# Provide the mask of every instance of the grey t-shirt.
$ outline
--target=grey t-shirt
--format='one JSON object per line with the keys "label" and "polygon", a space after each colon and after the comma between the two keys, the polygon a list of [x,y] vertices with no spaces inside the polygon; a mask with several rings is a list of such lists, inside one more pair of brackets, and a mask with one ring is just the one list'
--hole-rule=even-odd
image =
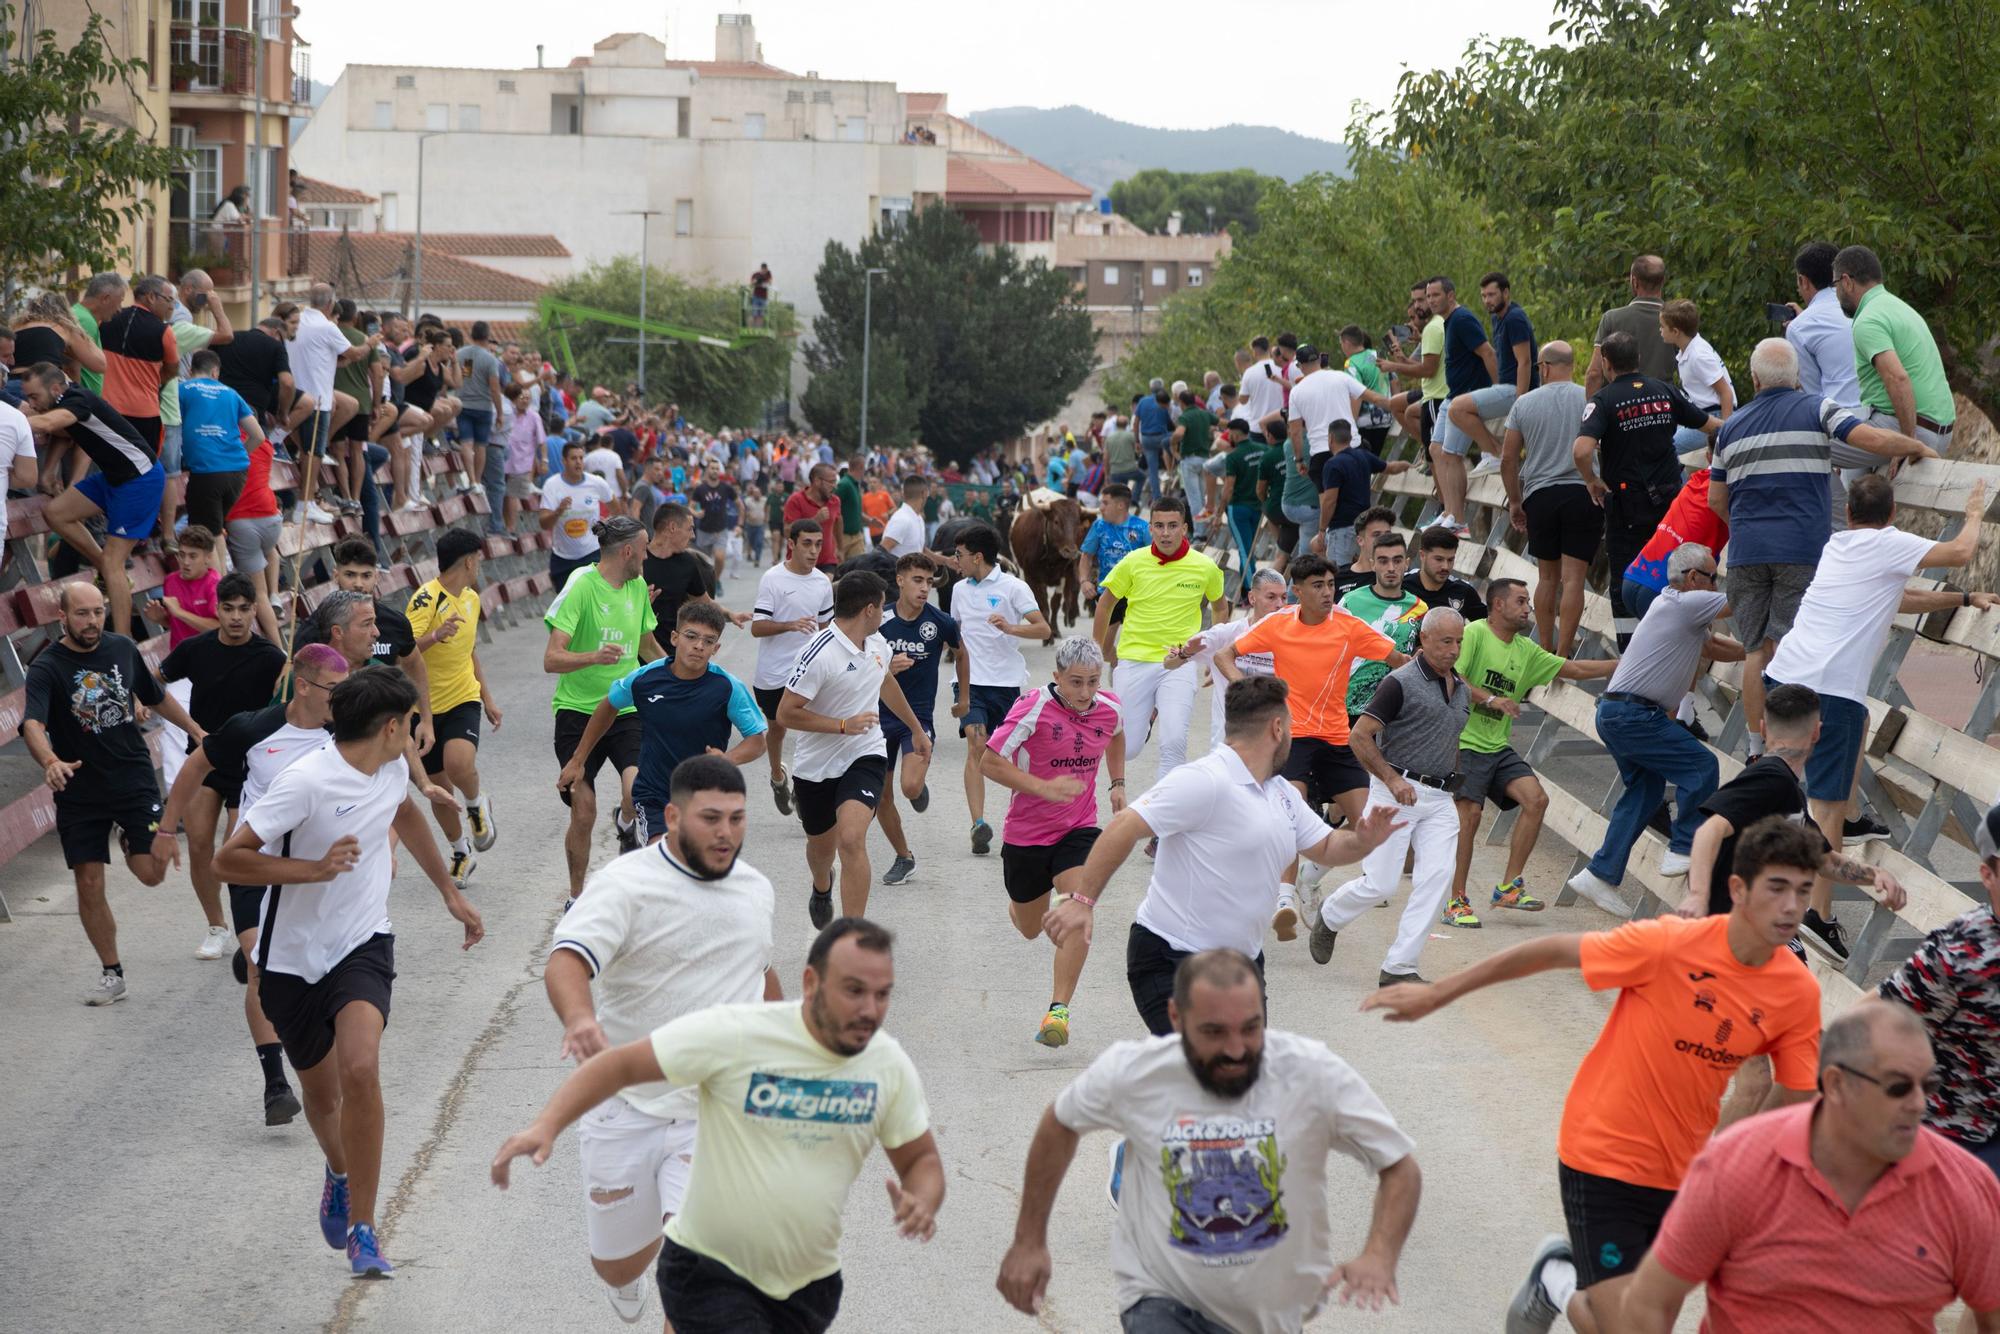
{"label": "grey t-shirt", "polygon": [[1606,312],[1601,319],[1592,343],[1600,346],[1611,332],[1631,333],[1637,341],[1639,354],[1638,369],[1641,373],[1669,383],[1674,381],[1677,368],[1676,350],[1661,337],[1658,327],[1663,305],[1660,299],[1642,298]]}
{"label": "grey t-shirt", "polygon": [[1545,384],[1518,399],[1509,410],[1504,429],[1519,430],[1523,438],[1523,458],[1520,481],[1523,499],[1545,488],[1564,483],[1582,485],[1574,460],[1574,443],[1579,434],[1586,397],[1582,386],[1570,380]]}
{"label": "grey t-shirt", "polygon": [[458,393],[462,406],[491,412],[495,406],[489,387],[489,378],[498,379],[501,374],[501,362],[492,352],[476,344],[470,344],[458,350],[457,357],[461,367],[462,381]]}
{"label": "grey t-shirt", "polygon": [[1670,712],[1676,709],[1691,685],[1711,624],[1728,600],[1718,591],[1681,590],[1670,585],[1653,601],[1633,635],[1606,690],[1643,696]]}

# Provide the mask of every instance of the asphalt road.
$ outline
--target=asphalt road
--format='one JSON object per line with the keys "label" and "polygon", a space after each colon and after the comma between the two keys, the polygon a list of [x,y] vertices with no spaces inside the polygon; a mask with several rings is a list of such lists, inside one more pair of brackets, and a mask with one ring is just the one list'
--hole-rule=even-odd
{"label": "asphalt road", "polygon": [[[39,1332],[125,1330],[378,1331],[618,1329],[587,1262],[573,1138],[505,1195],[487,1183],[487,1164],[505,1135],[528,1121],[566,1071],[539,976],[565,888],[541,636],[530,626],[498,634],[481,652],[507,716],[481,754],[501,833],[469,885],[489,933],[471,953],[406,857],[394,901],[400,974],[382,1058],[387,1124],[381,1218],[385,1252],[400,1266],[393,1283],[356,1284],[315,1228],[321,1161],[303,1120],[272,1130],[261,1125],[261,1083],[228,967],[193,959],[202,922],[183,875],[148,891],[118,867],[110,875],[131,998],[106,1010],[79,1004],[96,971],[53,837],[0,870],[19,920],[0,931],[0,1329]],[[1122,940],[1150,865],[1137,855],[1107,890],[1067,1049],[1048,1051],[1031,1040],[1047,998],[1048,945],[1021,940],[1007,923],[998,856],[971,857],[959,775],[963,743],[942,737],[930,812],[906,818],[921,868],[911,885],[875,888],[870,911],[899,932],[897,997],[887,1022],[922,1070],[950,1187],[935,1241],[922,1248],[893,1235],[879,1155],[865,1169],[846,1206],[844,1330],[1114,1331],[1103,1140],[1086,1143],[1056,1208],[1054,1284],[1038,1321],[1007,1309],[992,1284],[1012,1230],[1026,1145],[1044,1104],[1108,1042],[1142,1034],[1123,981]],[[1408,1029],[1358,1015],[1401,905],[1346,930],[1331,966],[1315,967],[1300,941],[1269,945],[1272,1022],[1327,1041],[1371,1082],[1419,1145],[1424,1201],[1402,1265],[1400,1312],[1326,1317],[1316,1326],[1447,1334],[1494,1328],[1540,1235],[1560,1226],[1553,1141],[1566,1085],[1609,1007],[1570,974],[1528,980]],[[754,768],[748,858],[779,887],[778,968],[793,995],[809,938],[803,832],[773,808]],[[1490,917],[1483,931],[1435,930],[1422,966],[1433,977],[1538,931],[1605,928],[1611,920],[1586,907]],[[1336,1251],[1352,1253],[1365,1233],[1373,1183],[1347,1164],[1330,1173]],[[1530,865],[1530,886],[1551,896],[1570,858],[1553,838]],[[752,641],[732,631],[720,661],[747,671]],[[723,600],[747,607],[754,581],[732,573]],[[1151,746],[1131,767],[1134,792],[1150,781],[1157,754]],[[1500,850],[1482,847],[1473,883],[1492,883]],[[1195,754],[1207,748],[1207,700],[1195,709]],[[871,841],[877,878],[890,856],[878,832]],[[1029,653],[1038,678],[1052,659],[1046,648]]]}

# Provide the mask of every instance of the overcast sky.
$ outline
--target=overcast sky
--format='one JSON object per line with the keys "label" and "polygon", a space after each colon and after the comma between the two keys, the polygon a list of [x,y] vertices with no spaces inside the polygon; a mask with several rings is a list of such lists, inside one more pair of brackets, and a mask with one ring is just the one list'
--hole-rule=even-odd
{"label": "overcast sky", "polygon": [[[1455,62],[1469,39],[1480,34],[1547,40],[1553,0],[1429,0],[1415,7],[1378,0],[1300,0],[1268,5],[1227,5],[1211,0],[1014,0],[1013,4],[916,3],[876,0],[758,0],[748,4],[767,62],[798,73],[816,69],[823,77],[892,80],[904,91],[943,91],[957,114],[1004,106],[1078,104],[1125,121],[1174,128],[1205,128],[1229,123],[1272,124],[1331,139],[1345,130],[1354,98],[1385,106],[1404,67],[1428,69]],[[585,0],[577,5],[538,0],[486,0],[447,4],[384,0],[298,0],[298,31],[310,41],[314,78],[330,85],[347,62],[519,68],[535,64],[535,43],[545,44],[547,64],[560,66],[612,31],[664,32],[674,58],[713,59],[716,6],[642,0]]]}

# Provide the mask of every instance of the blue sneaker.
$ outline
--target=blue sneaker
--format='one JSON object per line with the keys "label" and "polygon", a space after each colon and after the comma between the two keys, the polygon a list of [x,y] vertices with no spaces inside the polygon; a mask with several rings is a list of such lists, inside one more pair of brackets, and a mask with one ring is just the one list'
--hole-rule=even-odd
{"label": "blue sneaker", "polygon": [[336,1177],[327,1166],[319,1210],[319,1221],[323,1236],[329,1246],[337,1250],[346,1247],[349,1215],[349,1200],[348,1183],[345,1177]]}
{"label": "blue sneaker", "polygon": [[346,1249],[353,1275],[358,1278],[371,1279],[387,1279],[393,1276],[393,1268],[381,1254],[373,1227],[367,1224],[357,1224],[350,1229],[346,1242]]}
{"label": "blue sneaker", "polygon": [[1110,1153],[1110,1172],[1108,1184],[1110,1199],[1114,1212],[1118,1210],[1123,1166],[1127,1142],[1121,1138],[1112,1145]]}

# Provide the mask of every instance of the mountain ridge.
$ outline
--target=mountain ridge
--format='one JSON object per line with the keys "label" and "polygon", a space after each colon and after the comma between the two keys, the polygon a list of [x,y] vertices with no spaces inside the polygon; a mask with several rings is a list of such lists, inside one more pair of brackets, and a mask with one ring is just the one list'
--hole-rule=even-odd
{"label": "mountain ridge", "polygon": [[1313,172],[1348,173],[1345,146],[1276,127],[1237,123],[1200,130],[1163,129],[1122,121],[1074,104],[1056,108],[1000,107],[974,112],[965,118],[979,128],[1105,195],[1111,184],[1150,167],[1195,172],[1244,167],[1293,182]]}

